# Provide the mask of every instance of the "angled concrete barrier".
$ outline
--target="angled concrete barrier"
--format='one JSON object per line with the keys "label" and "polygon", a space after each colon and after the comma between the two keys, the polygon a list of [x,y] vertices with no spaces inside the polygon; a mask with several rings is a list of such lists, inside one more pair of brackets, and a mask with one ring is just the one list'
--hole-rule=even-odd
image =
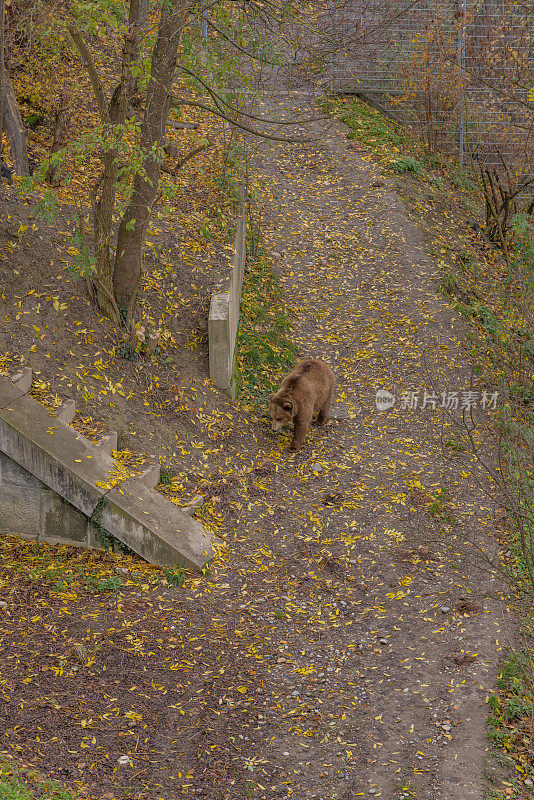
{"label": "angled concrete barrier", "polygon": [[229,273],[221,282],[212,293],[210,305],[208,325],[209,349],[209,365],[210,377],[216,386],[234,398],[236,391],[234,373],[236,340],[239,321],[241,297],[246,259],[245,210],[242,203],[236,231],[233,262]]}
{"label": "angled concrete barrier", "polygon": [[0,375],[0,532],[87,547],[99,546],[99,538],[113,537],[146,560],[159,566],[180,565],[200,569],[213,558],[221,542],[176,505],[144,483],[142,477],[124,479],[117,463],[104,447],[93,446],[88,440],[7,379]]}

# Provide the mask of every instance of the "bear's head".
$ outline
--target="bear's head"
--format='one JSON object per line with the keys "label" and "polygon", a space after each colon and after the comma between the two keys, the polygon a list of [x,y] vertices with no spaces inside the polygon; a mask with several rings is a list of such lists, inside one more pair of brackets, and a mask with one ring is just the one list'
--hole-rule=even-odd
{"label": "bear's head", "polygon": [[270,396],[269,411],[272,423],[272,431],[279,431],[283,426],[291,423],[295,415],[297,410],[294,402],[286,397],[279,397],[275,394]]}

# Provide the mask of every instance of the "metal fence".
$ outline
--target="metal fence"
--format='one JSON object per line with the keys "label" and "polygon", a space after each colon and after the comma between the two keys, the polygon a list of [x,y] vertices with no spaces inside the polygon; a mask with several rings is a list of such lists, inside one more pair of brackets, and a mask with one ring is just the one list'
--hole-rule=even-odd
{"label": "metal fence", "polygon": [[398,0],[370,5],[364,0],[336,5],[336,0],[331,0],[332,54],[330,64],[330,76],[334,90],[360,93],[379,99],[420,129],[432,146],[456,152],[462,164],[468,154],[477,158],[487,166],[524,173],[534,168],[534,6],[524,0]]}

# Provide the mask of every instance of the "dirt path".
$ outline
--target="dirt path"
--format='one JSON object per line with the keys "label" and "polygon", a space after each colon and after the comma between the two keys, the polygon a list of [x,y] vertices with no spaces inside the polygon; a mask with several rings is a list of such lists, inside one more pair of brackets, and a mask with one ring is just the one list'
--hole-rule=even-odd
{"label": "dirt path", "polygon": [[[364,153],[349,148],[343,125],[313,131],[320,139],[300,146],[264,145],[254,157],[257,174],[267,180],[269,219],[264,231],[266,243],[280,269],[282,282],[295,314],[295,330],[302,354],[322,358],[334,367],[338,380],[336,404],[344,409],[326,429],[314,429],[301,455],[287,453],[288,438],[273,445],[266,468],[257,470],[257,488],[241,511],[234,549],[246,553],[239,606],[264,658],[261,664],[270,699],[253,733],[261,763],[254,772],[255,792],[264,797],[318,798],[403,797],[402,785],[410,784],[417,798],[482,799],[486,705],[503,639],[501,605],[487,573],[469,566],[459,543],[476,532],[484,547],[494,547],[481,531],[491,530],[491,516],[484,499],[466,484],[454,459],[443,459],[440,441],[454,440],[454,431],[444,427],[440,409],[403,410],[398,399],[394,409],[379,413],[374,404],[379,387],[400,394],[413,391],[445,391],[470,389],[466,370],[459,362],[459,324],[434,288],[435,268],[427,256],[420,231],[411,222],[401,202]],[[258,433],[260,456],[266,435]],[[287,611],[291,622],[278,618]]]}
{"label": "dirt path", "polygon": [[[255,172],[266,181],[265,240],[294,313],[294,331],[303,354],[326,359],[337,373],[336,418],[325,428],[311,428],[304,450],[296,455],[288,452],[289,434],[271,435],[266,415],[228,401],[205,382],[205,394],[178,416],[146,416],[144,424],[167,442],[177,484],[206,499],[198,514],[204,523],[212,522],[228,546],[208,575],[188,576],[185,585],[166,573],[146,574],[137,560],[71,554],[50,563],[44,580],[32,575],[38,561],[48,556],[26,542],[4,542],[3,610],[0,629],[4,655],[0,753],[14,754],[50,776],[88,787],[95,798],[243,800],[352,800],[358,797],[483,800],[486,703],[507,629],[498,590],[485,570],[474,568],[466,537],[493,552],[491,515],[483,496],[466,483],[454,429],[443,425],[441,409],[421,408],[422,391],[468,390],[468,369],[461,363],[460,324],[434,287],[434,271],[422,238],[386,178],[380,177],[368,154],[353,149],[342,126],[315,127],[316,140],[296,147],[264,143],[254,155]],[[379,413],[374,403],[377,389],[391,390],[399,399],[391,410]],[[83,580],[93,558],[108,570],[93,586]],[[402,409],[401,393],[419,391],[419,408]]]}

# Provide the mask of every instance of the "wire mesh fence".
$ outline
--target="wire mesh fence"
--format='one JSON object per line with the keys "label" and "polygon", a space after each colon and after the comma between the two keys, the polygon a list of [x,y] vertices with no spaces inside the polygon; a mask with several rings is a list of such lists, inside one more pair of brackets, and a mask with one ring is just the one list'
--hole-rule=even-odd
{"label": "wire mesh fence", "polygon": [[[380,99],[421,131],[429,146],[457,153],[460,161],[472,157],[489,168],[527,175],[534,171],[534,6],[525,0],[409,0],[370,5],[363,0],[336,5],[336,0],[330,2],[332,48],[330,72],[332,87],[335,91],[354,92]],[[361,29],[362,36],[354,36]]]}

